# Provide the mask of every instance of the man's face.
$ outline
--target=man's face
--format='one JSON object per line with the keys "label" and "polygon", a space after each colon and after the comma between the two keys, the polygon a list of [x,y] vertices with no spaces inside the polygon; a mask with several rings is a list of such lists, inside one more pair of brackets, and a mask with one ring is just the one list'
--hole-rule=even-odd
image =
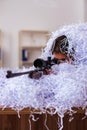
{"label": "man's face", "polygon": [[64,54],[55,52],[53,53],[54,57],[55,58],[60,60],[65,59],[68,57]]}

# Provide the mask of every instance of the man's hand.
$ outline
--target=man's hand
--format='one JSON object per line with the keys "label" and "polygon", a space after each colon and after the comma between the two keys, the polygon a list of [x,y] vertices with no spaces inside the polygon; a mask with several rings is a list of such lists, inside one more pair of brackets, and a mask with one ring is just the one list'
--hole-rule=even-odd
{"label": "man's hand", "polygon": [[34,71],[36,72],[31,72],[28,76],[33,79],[39,79],[43,74],[43,72],[41,71]]}

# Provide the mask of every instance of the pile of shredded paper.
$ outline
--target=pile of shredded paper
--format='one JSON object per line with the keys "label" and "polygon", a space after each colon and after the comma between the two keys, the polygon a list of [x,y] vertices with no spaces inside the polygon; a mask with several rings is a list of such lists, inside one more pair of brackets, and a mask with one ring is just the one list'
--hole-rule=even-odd
{"label": "pile of shredded paper", "polygon": [[[42,113],[46,111],[49,107],[50,111],[49,114],[53,114],[58,113],[58,114],[61,118],[62,119],[67,111],[69,111],[73,113],[72,108],[75,107],[79,108],[80,107],[86,111],[87,103],[87,23],[82,23],[84,24],[69,25],[61,28],[55,32],[52,33],[52,35],[49,40],[46,47],[42,53],[41,58],[43,58],[45,61],[49,55],[50,56],[53,57],[50,49],[52,45],[54,40],[58,37],[62,35],[66,35],[68,39],[69,43],[69,52],[73,46],[74,50],[75,48],[75,52],[74,56],[75,60],[73,64],[65,63],[64,63],[57,65],[53,65],[52,68],[55,73],[48,75],[44,75],[38,80],[29,78],[28,75],[24,75],[17,77],[7,79],[6,77],[6,73],[7,69],[0,69],[0,105],[3,109],[4,108],[8,107],[16,110],[19,111],[25,108],[32,108],[39,109]],[[20,69],[11,70],[14,72],[20,72],[28,71],[36,68],[33,67]],[[60,121],[61,125],[60,130],[62,130],[62,120]],[[52,110],[55,109],[55,111]]]}

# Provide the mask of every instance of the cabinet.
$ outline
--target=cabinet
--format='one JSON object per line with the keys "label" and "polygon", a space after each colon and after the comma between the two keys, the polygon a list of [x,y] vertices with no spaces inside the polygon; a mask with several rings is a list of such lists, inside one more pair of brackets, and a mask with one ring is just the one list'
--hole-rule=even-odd
{"label": "cabinet", "polygon": [[19,33],[19,66],[20,68],[24,66],[25,67],[29,67],[33,65],[34,60],[40,56],[42,52],[44,47],[45,47],[50,35],[51,34],[47,31],[30,30],[29,30],[21,30]]}
{"label": "cabinet", "polygon": [[1,48],[2,42],[2,33],[0,29],[0,67],[2,67],[2,48],[1,50],[2,46]]}

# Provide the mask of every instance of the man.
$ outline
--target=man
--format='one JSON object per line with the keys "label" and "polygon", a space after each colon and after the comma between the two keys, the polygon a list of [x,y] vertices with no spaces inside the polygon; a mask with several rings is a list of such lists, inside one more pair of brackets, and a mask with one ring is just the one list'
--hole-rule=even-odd
{"label": "man", "polygon": [[[51,50],[52,54],[54,58],[55,60],[56,58],[56,62],[58,59],[58,63],[66,63],[64,62],[72,64],[74,60],[73,53],[74,53],[74,49],[72,47],[72,52],[69,53],[68,51],[69,47],[69,43],[67,37],[64,35],[63,35],[59,37],[54,40]],[[31,78],[38,79],[43,75],[47,75],[53,73],[51,69],[47,68],[46,68],[43,72],[37,71],[33,73],[29,74],[30,79]],[[37,62],[37,66],[39,66],[39,62]]]}
{"label": "man", "polygon": [[[69,43],[67,37],[64,35],[63,35],[59,37],[54,40],[51,50],[54,57],[55,58],[61,61],[61,64],[63,62],[67,62],[72,63],[74,60],[74,58],[71,52],[70,54],[68,53]],[[74,50],[72,47],[73,52],[74,54]]]}

